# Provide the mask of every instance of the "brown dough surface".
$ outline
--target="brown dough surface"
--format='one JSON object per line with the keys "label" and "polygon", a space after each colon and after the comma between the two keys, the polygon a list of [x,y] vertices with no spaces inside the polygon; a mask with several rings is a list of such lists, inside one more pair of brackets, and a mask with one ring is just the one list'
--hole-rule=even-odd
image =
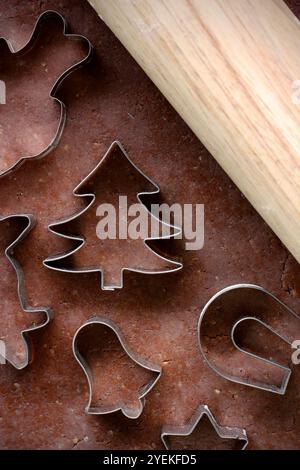
{"label": "brown dough surface", "polygon": [[[39,222],[15,254],[24,268],[28,300],[31,305],[52,307],[56,317],[49,327],[34,335],[35,359],[25,371],[17,371],[8,365],[0,366],[0,449],[161,449],[160,430],[163,424],[181,425],[187,422],[199,404],[208,404],[220,424],[247,428],[251,449],[300,449],[300,366],[293,366],[293,373],[285,397],[237,385],[221,379],[208,368],[200,355],[197,340],[197,324],[200,310],[213,294],[227,285],[243,282],[259,284],[275,294],[290,307],[300,312],[300,269],[296,262],[127,52],[84,0],[0,1],[0,35],[9,39],[17,49],[27,41],[38,15],[46,9],[57,9],[68,19],[72,32],[88,36],[95,48],[95,57],[90,65],[77,71],[65,81],[59,95],[67,105],[68,118],[66,128],[58,147],[42,160],[28,162],[0,181],[0,206],[2,215],[25,212],[34,214]],[[65,274],[43,268],[42,259],[70,247],[68,243],[48,232],[48,224],[82,209],[82,202],[72,195],[73,188],[95,167],[114,139],[120,140],[137,166],[161,187],[161,200],[171,203],[205,203],[205,247],[199,251],[184,251],[181,245],[176,243],[172,253],[182,258],[185,268],[180,272],[159,276],[149,276],[131,273],[125,275],[125,288],[112,293],[100,291],[98,274]],[[73,335],[83,322],[96,314],[109,316],[122,330],[131,349],[144,358],[163,367],[162,377],[148,396],[143,414],[136,420],[128,420],[119,413],[109,416],[86,416],[84,410],[88,397],[86,378],[73,357],[71,347]],[[46,47],[43,62],[35,61],[25,92],[35,95],[42,70],[48,62],[69,66],[74,52],[56,48]],[[262,343],[270,353],[282,343],[266,334]],[[249,327],[246,347],[256,344],[259,328]],[[202,447],[210,447],[215,441],[210,433],[199,432]],[[215,338],[213,326],[208,334],[212,345],[223,338]],[[55,77],[56,67],[47,69],[47,81]],[[296,14],[300,15],[299,2],[289,1]],[[287,364],[290,359],[291,350],[287,348],[283,357]],[[49,130],[53,125],[53,115],[49,113]],[[47,128],[47,116],[43,113],[43,125]],[[113,365],[117,375],[119,364],[117,359]]]}

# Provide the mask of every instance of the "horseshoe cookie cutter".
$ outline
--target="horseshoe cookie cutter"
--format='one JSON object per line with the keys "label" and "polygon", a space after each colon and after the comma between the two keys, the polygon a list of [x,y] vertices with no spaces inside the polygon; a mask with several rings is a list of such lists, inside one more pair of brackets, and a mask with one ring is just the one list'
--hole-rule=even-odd
{"label": "horseshoe cookie cutter", "polygon": [[50,308],[42,307],[37,308],[29,306],[27,302],[25,290],[23,270],[13,255],[16,247],[28,234],[33,228],[35,221],[32,215],[24,214],[19,215],[13,215],[4,217],[0,216],[0,222],[10,221],[14,222],[18,221],[26,221],[26,225],[19,235],[5,250],[5,255],[9,262],[13,267],[16,273],[17,279],[17,289],[20,305],[23,311],[33,316],[36,314],[43,314],[44,321],[38,324],[33,324],[20,332],[23,342],[25,350],[25,358],[19,361],[9,349],[5,348],[5,352],[1,351],[1,357],[11,364],[14,367],[19,370],[23,369],[31,362],[33,355],[31,344],[29,337],[29,333],[33,331],[38,330],[48,325],[48,324],[53,317],[53,313]]}
{"label": "horseshoe cookie cutter", "polygon": [[[272,333],[291,346],[295,340],[300,339],[300,320],[299,316],[272,294],[260,286],[249,284],[239,284],[224,288],[213,296],[204,307],[200,315],[198,326],[198,336],[200,351],[208,366],[217,374],[223,378],[236,383],[279,394],[284,395],[291,375],[291,369],[287,366],[278,363],[272,360],[241,348],[236,342],[235,335],[237,328],[245,321],[255,321],[266,328]],[[230,351],[230,356],[224,361],[220,355],[211,355],[205,346],[205,327],[211,319],[213,324],[222,345],[222,351]],[[275,385],[271,377],[275,372],[279,376]],[[247,358],[247,365],[243,362]]]}
{"label": "horseshoe cookie cutter", "polygon": [[161,440],[166,450],[170,450],[169,437],[171,436],[182,437],[186,437],[191,435],[201,422],[202,418],[206,415],[218,436],[223,439],[232,439],[240,441],[243,443],[242,450],[244,450],[248,445],[248,439],[246,431],[242,429],[234,427],[223,427],[218,424],[215,418],[207,405],[200,405],[196,411],[187,425],[182,426],[178,426],[164,425],[161,431]]}
{"label": "horseshoe cookie cutter", "polygon": [[[162,373],[162,369],[160,366],[154,365],[131,351],[128,346],[120,329],[109,319],[101,317],[94,317],[82,325],[76,332],[73,338],[72,347],[74,356],[77,361],[84,372],[88,382],[89,394],[89,399],[85,410],[87,414],[94,415],[102,415],[121,411],[127,418],[135,419],[140,416],[144,408],[146,395],[150,392],[160,378]],[[111,329],[115,334],[125,352],[133,362],[145,369],[155,373],[157,376],[152,380],[146,384],[139,390],[138,403],[135,408],[128,407],[124,401],[119,401],[111,406],[92,406],[92,399],[93,375],[89,366],[79,351],[77,346],[78,336],[82,330],[91,325],[96,325],[94,324],[103,325]]]}
{"label": "horseshoe cookie cutter", "polygon": [[54,18],[58,21],[62,22],[63,26],[63,34],[67,39],[74,40],[81,40],[86,42],[88,47],[88,52],[84,58],[67,69],[57,79],[49,93],[49,97],[60,105],[60,114],[59,123],[54,137],[44,150],[35,155],[21,156],[16,162],[6,169],[0,172],[0,177],[10,172],[20,165],[26,160],[30,160],[44,157],[54,149],[58,145],[64,129],[66,121],[66,108],[63,102],[55,96],[58,88],[66,77],[74,71],[88,62],[92,58],[93,47],[90,41],[85,37],[86,36],[68,33],[68,24],[64,17],[59,12],[52,10],[47,10],[40,15],[36,22],[32,33],[28,41],[24,47],[16,51],[8,40],[4,38],[0,38],[0,48],[3,44],[8,49],[10,53],[16,56],[23,56],[33,47],[36,40],[39,35],[42,23],[49,18]]}

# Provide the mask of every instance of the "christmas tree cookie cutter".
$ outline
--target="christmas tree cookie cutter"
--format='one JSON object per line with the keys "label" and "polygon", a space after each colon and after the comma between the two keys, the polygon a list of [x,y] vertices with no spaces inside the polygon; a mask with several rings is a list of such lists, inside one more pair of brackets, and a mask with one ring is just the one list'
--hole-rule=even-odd
{"label": "christmas tree cookie cutter", "polygon": [[[261,325],[292,347],[294,340],[300,339],[295,336],[297,331],[300,332],[300,317],[276,297],[262,287],[250,284],[238,284],[224,288],[213,296],[204,307],[200,315],[198,325],[198,340],[201,353],[206,363],[216,374],[229,381],[274,393],[284,395],[291,375],[291,368],[279,363],[243,349],[236,343],[235,334],[237,329],[244,321],[254,321]],[[223,322],[225,317],[232,315],[229,327],[220,333],[222,337],[223,349],[225,349],[224,340],[228,342],[228,349],[234,347],[234,352],[238,360],[239,364],[243,363],[243,368],[239,367],[240,375],[226,370],[232,358],[226,359],[221,365],[217,364],[218,358],[210,359],[209,354],[204,345],[203,325],[205,320],[215,312],[219,313],[214,319],[214,329],[218,326],[216,322]],[[258,366],[264,367],[264,378],[271,375],[271,370],[275,368],[280,372],[280,385],[264,382]],[[244,357],[250,362],[248,371],[243,361]],[[278,329],[278,323],[281,319],[282,328]],[[253,379],[248,376],[258,374]],[[273,314],[268,317],[268,312]]]}
{"label": "christmas tree cookie cutter", "polygon": [[[181,229],[171,225],[159,219],[148,210],[141,201],[141,197],[145,195],[157,195],[160,191],[160,187],[148,177],[133,163],[125,150],[119,141],[114,141],[110,146],[104,156],[96,166],[76,187],[73,191],[73,196],[81,198],[88,198],[90,201],[87,206],[77,213],[72,216],[57,222],[53,223],[48,226],[49,231],[63,238],[79,242],[75,248],[63,253],[49,257],[42,262],[48,268],[62,272],[73,273],[82,273],[101,272],[101,290],[109,290],[122,289],[124,285],[124,271],[130,271],[145,274],[164,274],[181,270],[183,266],[182,263],[168,259],[156,252],[146,242],[166,239],[170,239],[181,234]],[[150,183],[156,189],[146,192],[138,192],[136,196],[139,202],[152,217],[160,222],[161,224],[173,229],[173,233],[171,234],[154,237],[148,237],[143,240],[144,245],[147,249],[161,260],[169,264],[171,268],[154,271],[138,268],[122,267],[120,280],[118,284],[105,283],[104,278],[104,273],[105,269],[93,266],[88,268],[74,269],[65,268],[57,264],[66,258],[73,255],[85,245],[85,238],[83,237],[61,233],[58,229],[61,225],[68,224],[82,215],[94,204],[96,197],[93,193],[80,192],[80,188],[89,181],[91,177],[95,174],[102,164],[114,151],[120,151],[127,160],[138,173]]]}
{"label": "christmas tree cookie cutter", "polygon": [[86,56],[82,59],[68,68],[58,77],[49,93],[50,98],[59,104],[60,108],[60,114],[58,126],[55,135],[50,143],[42,151],[35,155],[22,156],[12,165],[8,168],[2,171],[0,169],[0,177],[12,171],[27,160],[39,159],[47,155],[58,145],[64,129],[66,121],[66,108],[63,102],[55,95],[59,87],[67,76],[80,67],[86,64],[92,58],[93,47],[90,41],[84,36],[71,33],[68,32],[68,24],[66,20],[59,12],[52,10],[47,10],[40,15],[36,22],[31,35],[25,46],[18,50],[15,50],[9,40],[0,37],[0,47],[4,47],[8,48],[9,52],[15,56],[22,56],[32,49],[39,35],[42,23],[48,18],[52,18],[63,23],[63,36],[71,40],[79,40],[87,42],[88,50]]}
{"label": "christmas tree cookie cutter", "polygon": [[245,450],[248,445],[248,439],[246,431],[247,430],[234,427],[223,427],[218,424],[215,418],[207,405],[200,405],[192,417],[188,424],[181,426],[163,425],[161,432],[161,440],[166,450],[170,450],[169,438],[173,436],[174,437],[186,437],[191,435],[198,426],[205,415],[206,415],[218,436],[223,439],[231,439],[239,441],[243,444],[241,450]]}
{"label": "christmas tree cookie cutter", "polygon": [[[89,399],[85,410],[88,415],[101,415],[108,414],[120,411],[127,417],[131,419],[137,419],[141,414],[145,405],[145,397],[152,389],[160,378],[162,373],[162,368],[146,360],[130,350],[124,337],[121,331],[110,319],[101,317],[94,317],[83,324],[76,332],[73,338],[72,347],[73,353],[75,358],[84,372],[87,379],[89,391]],[[103,325],[111,329],[115,334],[125,352],[132,361],[145,369],[156,374],[155,378],[146,384],[139,390],[138,401],[138,406],[135,408],[129,408],[124,401],[119,401],[113,405],[109,406],[92,406],[93,392],[93,374],[89,366],[81,354],[77,347],[78,335],[87,327],[94,324]]]}
{"label": "christmas tree cookie cutter", "polygon": [[26,297],[24,281],[24,273],[19,263],[14,257],[14,251],[17,246],[28,234],[34,226],[35,220],[33,216],[28,214],[16,214],[18,215],[0,216],[0,222],[10,221],[14,223],[18,220],[22,221],[26,221],[26,225],[15,240],[5,249],[5,256],[14,269],[17,277],[17,291],[20,304],[23,311],[31,315],[38,314],[44,314],[45,319],[43,323],[37,325],[33,325],[20,331],[21,336],[24,344],[25,352],[25,358],[21,361],[16,361],[11,353],[5,348],[1,353],[1,357],[12,365],[16,369],[21,370],[28,366],[33,357],[33,351],[29,336],[29,333],[38,330],[47,326],[53,317],[53,313],[51,309],[46,307],[32,307],[28,305]]}

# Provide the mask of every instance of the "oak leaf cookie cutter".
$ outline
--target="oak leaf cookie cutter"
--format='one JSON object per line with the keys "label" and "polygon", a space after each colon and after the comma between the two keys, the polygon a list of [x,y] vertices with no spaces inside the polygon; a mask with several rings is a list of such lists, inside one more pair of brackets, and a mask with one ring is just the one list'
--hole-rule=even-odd
{"label": "oak leaf cookie cutter", "polygon": [[[237,343],[235,339],[235,334],[236,330],[241,323],[245,321],[255,321],[263,326],[275,335],[291,346],[297,338],[293,337],[297,328],[300,332],[300,317],[292,310],[275,296],[262,287],[250,284],[237,284],[225,288],[215,294],[206,304],[200,314],[198,325],[198,338],[200,350],[203,357],[208,366],[217,374],[223,378],[232,382],[252,387],[257,389],[284,395],[292,372],[290,368],[254,353],[242,349]],[[228,364],[228,359],[222,368],[215,364],[216,359],[213,361],[209,359],[208,354],[204,347],[201,333],[204,320],[209,314],[212,309],[217,307],[219,302],[226,301],[226,296],[231,298],[231,309],[235,307],[240,311],[240,303],[244,302],[245,310],[251,311],[252,307],[246,304],[247,295],[257,302],[258,308],[262,311],[256,311],[252,313],[239,313],[231,325],[230,331],[226,332],[227,338],[235,348],[236,352],[247,356],[252,363],[251,374],[255,373],[257,364],[276,367],[282,374],[281,382],[279,386],[271,383],[263,382],[259,376],[255,379],[231,374],[225,369]],[[284,333],[278,331],[278,327],[276,322],[278,318],[273,320],[269,318],[269,322],[265,321],[266,311],[270,310],[270,303],[273,307],[273,310],[279,312],[279,316],[285,320],[281,329],[285,329]],[[224,314],[219,316],[219,322],[224,318]],[[289,327],[290,322],[294,322],[293,327]],[[236,296],[236,302],[233,301]]]}
{"label": "oak leaf cookie cutter", "polygon": [[36,22],[32,33],[28,41],[22,49],[15,50],[10,41],[0,36],[0,47],[4,43],[11,53],[17,56],[21,56],[27,53],[33,46],[39,34],[42,23],[47,19],[52,17],[62,22],[63,26],[63,35],[68,39],[86,41],[88,47],[88,51],[85,57],[78,62],[74,64],[67,69],[58,77],[49,93],[49,97],[60,105],[60,115],[58,127],[55,136],[45,149],[35,155],[21,156],[14,164],[4,171],[0,172],[0,177],[8,173],[9,173],[27,160],[39,159],[50,153],[58,144],[63,133],[66,121],[66,105],[58,98],[55,95],[59,87],[67,76],[77,69],[86,64],[92,58],[93,47],[90,41],[85,36],[71,33],[68,33],[68,24],[66,20],[59,12],[52,10],[47,10],[39,16]]}
{"label": "oak leaf cookie cutter", "polygon": [[[77,185],[73,191],[73,196],[81,198],[89,198],[90,200],[87,206],[80,211],[69,217],[59,221],[52,223],[48,226],[49,231],[63,238],[75,241],[80,243],[75,248],[63,253],[50,256],[42,262],[47,268],[62,272],[71,273],[82,273],[101,272],[101,290],[109,290],[122,289],[124,286],[124,272],[128,271],[151,275],[164,274],[177,271],[182,269],[183,265],[182,263],[168,259],[155,251],[146,242],[166,239],[170,239],[181,234],[181,228],[173,226],[161,220],[146,207],[141,200],[141,197],[145,195],[155,195],[160,193],[160,189],[158,185],[142,172],[132,161],[122,145],[119,141],[114,141],[110,146],[104,156],[92,171]],[[173,229],[173,232],[169,234],[155,237],[148,237],[143,240],[144,245],[149,251],[154,253],[160,259],[174,266],[175,268],[156,271],[155,272],[140,268],[123,267],[121,270],[121,280],[120,285],[112,285],[106,286],[104,283],[103,268],[99,267],[92,267],[84,269],[70,269],[57,266],[53,263],[60,261],[74,254],[84,246],[85,242],[85,238],[80,236],[71,235],[67,235],[59,232],[54,228],[71,222],[79,217],[89,209],[94,204],[96,197],[94,193],[80,193],[80,188],[89,181],[104,161],[116,148],[120,149],[123,154],[138,173],[140,174],[154,186],[155,191],[141,192],[137,193],[137,199],[147,212],[163,225]]]}
{"label": "oak leaf cookie cutter", "polygon": [[20,332],[25,348],[25,357],[23,361],[18,363],[12,358],[5,348],[3,356],[1,350],[1,357],[11,364],[16,369],[21,370],[28,366],[31,361],[33,356],[33,352],[29,336],[29,333],[38,330],[47,326],[53,317],[53,313],[51,309],[46,307],[32,307],[28,305],[25,291],[24,274],[20,265],[14,257],[14,250],[19,243],[24,239],[33,228],[35,223],[35,220],[33,216],[28,214],[16,214],[18,215],[0,216],[0,221],[16,221],[16,219],[27,220],[26,226],[16,239],[5,249],[5,256],[13,267],[17,277],[17,289],[20,305],[23,311],[28,314],[43,313],[45,314],[45,321],[38,325],[33,325],[25,329]]}
{"label": "oak leaf cookie cutter", "polygon": [[[88,415],[103,415],[120,411],[128,418],[135,419],[141,415],[145,405],[145,397],[152,389],[160,378],[162,373],[162,368],[146,360],[130,350],[120,329],[109,319],[101,317],[94,317],[83,324],[76,332],[73,338],[72,347],[73,353],[75,358],[84,372],[88,382],[89,394],[89,399],[85,410]],[[125,353],[131,358],[133,362],[146,369],[157,374],[155,378],[146,384],[139,390],[138,405],[136,408],[130,408],[126,407],[126,403],[122,401],[117,402],[114,406],[92,406],[92,395],[93,375],[89,366],[78,350],[77,345],[77,339],[80,332],[86,327],[95,324],[105,325],[113,331],[117,337]]]}
{"label": "oak leaf cookie cutter", "polygon": [[168,441],[170,436],[182,437],[186,437],[191,435],[201,422],[202,418],[206,415],[218,436],[223,439],[231,439],[238,440],[244,442],[241,450],[244,450],[248,445],[248,439],[247,434],[245,429],[234,427],[223,427],[218,424],[215,418],[207,405],[200,405],[192,417],[188,424],[182,426],[178,426],[164,425],[161,431],[161,440],[166,450],[170,450],[169,442]]}

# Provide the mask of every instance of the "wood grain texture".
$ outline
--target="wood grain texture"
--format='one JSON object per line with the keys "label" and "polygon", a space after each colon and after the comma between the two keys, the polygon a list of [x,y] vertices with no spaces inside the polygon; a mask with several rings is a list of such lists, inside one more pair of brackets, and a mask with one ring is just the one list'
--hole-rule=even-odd
{"label": "wood grain texture", "polygon": [[281,0],[88,0],[178,112],[299,262],[300,253],[300,107],[293,101],[293,83],[300,78],[300,29],[298,20]]}

